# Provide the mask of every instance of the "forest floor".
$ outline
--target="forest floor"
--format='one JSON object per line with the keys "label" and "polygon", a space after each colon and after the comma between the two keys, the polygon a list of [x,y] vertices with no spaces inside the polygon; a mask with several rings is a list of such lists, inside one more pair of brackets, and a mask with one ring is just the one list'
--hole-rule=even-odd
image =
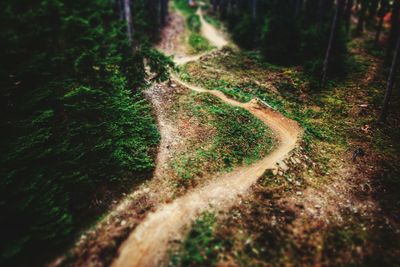
{"label": "forest floor", "polygon": [[[131,231],[141,224],[146,226],[148,219],[163,215],[162,211],[169,210],[180,203],[187,203],[176,213],[170,213],[181,225],[190,224],[200,212],[208,209],[209,205],[229,207],[238,194],[242,193],[262,174],[265,169],[271,167],[292,149],[296,142],[299,131],[296,123],[282,117],[277,113],[262,107],[256,102],[244,104],[231,100],[218,91],[203,94],[203,90],[186,84],[175,77],[177,81],[156,85],[144,92],[153,104],[161,136],[161,140],[153,179],[143,184],[121,202],[112,206],[110,213],[82,235],[70,252],[52,262],[50,266],[72,265],[77,266],[108,266],[121,243]],[[172,30],[173,34],[164,33],[169,44],[161,44],[160,47],[172,47],[172,51],[179,53],[186,50],[174,42],[180,40],[179,36],[184,34],[184,29],[179,27],[179,16],[171,16],[170,23],[175,26],[168,27],[166,31]],[[163,234],[158,237],[169,236],[165,241],[169,241],[170,233],[164,224],[158,224]],[[193,57],[180,54],[177,64],[188,61]],[[171,224],[171,231],[181,230],[178,223]],[[143,229],[152,233],[153,228],[139,227],[135,233]],[[226,44],[218,36],[216,47]],[[160,253],[162,259],[166,254],[167,244],[162,247],[164,253]],[[270,126],[271,130],[265,127],[264,123]],[[148,257],[147,260],[161,259]],[[186,220],[180,219],[183,213]],[[191,89],[198,93],[190,93]],[[189,212],[193,216],[186,216]],[[218,35],[214,32],[213,37]],[[238,154],[233,156],[229,153]],[[273,148],[273,153],[269,154]]]}
{"label": "forest floor", "polygon": [[[111,266],[159,266],[165,259],[169,241],[181,239],[183,230],[188,227],[201,212],[212,210],[216,211],[227,209],[234,204],[239,195],[244,195],[250,187],[266,170],[275,168],[295,147],[302,132],[296,123],[286,118],[279,113],[263,106],[255,100],[247,103],[242,103],[229,98],[219,91],[209,90],[186,83],[173,75],[173,79],[181,85],[196,92],[211,94],[229,105],[245,109],[260,120],[271,129],[274,135],[275,146],[272,152],[252,165],[235,168],[232,172],[216,176],[205,186],[193,190],[169,204],[164,205],[155,212],[150,214],[145,221],[134,230],[130,236],[122,245],[118,257]],[[228,44],[214,28],[204,20],[199,8],[199,13],[203,27],[201,31],[211,44],[218,48]],[[188,62],[187,58],[181,57],[177,63]],[[171,42],[167,38],[164,42]]]}
{"label": "forest floor", "polygon": [[[252,188],[252,192],[243,197],[233,209],[217,214],[207,213],[197,221],[184,242],[171,253],[170,266],[195,266],[340,266],[344,265],[367,266],[398,266],[400,262],[400,217],[400,200],[396,191],[400,188],[398,183],[400,148],[398,144],[400,135],[397,109],[385,125],[376,123],[385,84],[385,72],[379,67],[383,64],[374,54],[379,52],[371,48],[369,37],[365,36],[354,39],[349,45],[349,75],[339,80],[331,81],[326,90],[313,90],[308,78],[299,67],[283,67],[268,64],[262,61],[257,53],[227,48],[186,64],[179,75],[184,81],[212,90],[218,90],[239,101],[246,102],[255,96],[264,100],[290,118],[295,119],[306,130],[301,147],[294,152],[294,160],[289,162],[288,167],[278,172],[265,173]],[[352,159],[356,149],[364,151],[365,156]]]}
{"label": "forest floor", "polygon": [[[107,266],[113,262],[114,266],[156,266],[160,265],[187,266],[193,264],[201,266],[340,265],[346,264],[365,265],[383,264],[389,266],[396,265],[399,249],[399,200],[388,187],[388,175],[397,173],[396,164],[399,160],[399,148],[395,141],[399,121],[391,121],[392,130],[373,124],[372,120],[376,117],[382,79],[379,75],[379,63],[372,55],[366,54],[363,39],[356,39],[351,46],[351,55],[362,67],[341,83],[333,83],[327,91],[313,93],[309,91],[306,77],[296,68],[283,68],[261,63],[256,54],[226,47],[216,29],[202,19],[202,25],[214,29],[201,32],[219,50],[188,56],[186,47],[182,43],[185,39],[185,22],[180,14],[172,13],[168,27],[164,30],[159,48],[175,58],[178,65],[184,65],[172,82],[156,85],[146,92],[154,107],[162,137],[154,177],[114,206],[109,214],[82,236],[70,253],[54,262],[53,266],[69,264],[76,266]],[[217,150],[211,140],[218,139],[218,130],[228,127],[221,122],[232,118],[220,111],[224,109],[235,116],[247,116],[230,105],[244,108],[267,125],[273,133],[263,132],[274,143],[273,152],[261,159],[250,155],[248,161],[254,165],[244,165],[239,161],[229,167],[220,159],[204,158],[204,151],[212,151],[219,158],[227,152]],[[297,121],[305,130],[301,143],[285,161],[281,158],[294,148],[300,128],[293,122],[251,100],[255,97],[264,100],[286,116]],[[264,156],[271,151],[269,140],[259,139],[267,149],[262,151],[249,148]],[[366,155],[352,162],[352,154],[356,148],[362,148]],[[221,107],[216,114],[201,107]],[[190,223],[205,211],[191,229]],[[213,125],[206,123],[214,120],[219,122]],[[272,171],[263,171],[278,166]],[[230,145],[224,142],[221,147]]]}

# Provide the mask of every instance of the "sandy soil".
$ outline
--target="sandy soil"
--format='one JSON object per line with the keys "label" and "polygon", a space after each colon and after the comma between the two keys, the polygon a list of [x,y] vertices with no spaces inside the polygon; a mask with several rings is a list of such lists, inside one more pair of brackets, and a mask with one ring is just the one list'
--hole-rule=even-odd
{"label": "sandy soil", "polygon": [[[234,205],[239,196],[246,194],[250,188],[267,169],[276,168],[278,162],[282,162],[296,146],[302,131],[296,123],[286,118],[279,113],[261,106],[256,100],[246,103],[241,103],[228,98],[220,91],[211,91],[185,83],[174,76],[174,80],[184,86],[194,91],[212,94],[228,104],[246,109],[262,121],[273,131],[276,142],[275,147],[271,154],[254,164],[238,168],[230,173],[217,176],[204,186],[196,189],[168,204],[162,206],[154,212],[148,215],[145,221],[134,230],[120,248],[118,257],[114,261],[112,266],[161,266],[165,258],[168,247],[168,242],[172,240],[181,239],[184,231],[200,213],[211,209],[216,211],[226,209]],[[202,33],[216,47],[220,48],[229,43],[218,31],[204,20],[200,11],[200,15],[202,23]],[[175,60],[177,64],[199,59],[201,55],[192,57],[181,57]],[[162,42],[169,42],[168,38]]]}

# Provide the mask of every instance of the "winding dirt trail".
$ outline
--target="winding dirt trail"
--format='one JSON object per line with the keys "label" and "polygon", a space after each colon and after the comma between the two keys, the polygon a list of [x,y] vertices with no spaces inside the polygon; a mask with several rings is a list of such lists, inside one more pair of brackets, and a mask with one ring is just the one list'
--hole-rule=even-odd
{"label": "winding dirt trail", "polygon": [[[166,255],[169,241],[183,238],[182,234],[187,226],[191,224],[200,213],[211,209],[215,211],[226,209],[234,205],[239,195],[245,194],[248,190],[267,169],[275,168],[277,163],[283,160],[296,146],[302,131],[296,122],[288,119],[279,113],[261,106],[254,100],[247,103],[241,103],[226,97],[221,91],[212,91],[185,83],[173,75],[173,80],[194,91],[202,93],[209,93],[219,98],[223,101],[233,106],[244,108],[265,123],[273,132],[275,139],[275,149],[266,157],[254,164],[237,168],[233,171],[216,177],[203,187],[197,188],[172,202],[164,205],[147,217],[130,235],[120,248],[118,257],[113,262],[112,267],[150,267],[162,265]],[[199,10],[202,26],[202,33],[215,47],[220,48],[229,43],[218,30],[204,20],[200,10]],[[177,64],[182,64],[190,61],[199,59],[202,55],[182,57],[175,59]]]}

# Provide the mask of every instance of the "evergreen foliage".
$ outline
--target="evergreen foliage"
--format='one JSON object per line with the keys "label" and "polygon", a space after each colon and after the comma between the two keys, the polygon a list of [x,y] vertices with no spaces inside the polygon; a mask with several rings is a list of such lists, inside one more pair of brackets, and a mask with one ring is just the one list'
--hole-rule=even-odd
{"label": "evergreen foliage", "polygon": [[[223,12],[227,12],[225,22],[235,42],[240,46],[247,49],[260,49],[265,60],[271,63],[285,65],[302,64],[307,72],[320,79],[322,71],[322,66],[328,45],[334,11],[333,1],[327,1],[310,0],[306,1],[294,0],[265,0],[249,1],[239,0],[235,1],[214,2],[218,3],[216,9],[220,17]],[[329,65],[329,76],[332,77],[344,74],[346,53],[347,39],[342,21],[335,34]],[[252,12],[255,7],[256,12]],[[323,1],[324,5],[320,6]]]}
{"label": "evergreen foliage", "polygon": [[261,49],[265,58],[271,62],[281,64],[289,64],[297,61],[299,49],[300,30],[297,24],[294,11],[294,7],[284,1],[276,1],[273,6],[273,10],[269,13],[277,15],[269,15],[264,22],[262,33],[262,38]]}
{"label": "evergreen foliage", "polygon": [[[37,247],[50,253],[66,244],[77,230],[94,215],[91,204],[98,188],[107,185],[113,185],[139,174],[151,171],[153,167],[152,148],[157,144],[159,136],[149,108],[139,89],[146,85],[147,75],[144,68],[145,60],[155,74],[154,80],[164,80],[168,77],[167,68],[173,64],[169,59],[149,47],[150,41],[157,39],[158,24],[154,24],[149,1],[135,1],[134,9],[135,48],[133,53],[126,36],[126,22],[120,19],[118,1],[101,0],[81,1],[41,0],[27,1],[3,0],[0,4],[0,40],[1,111],[0,116],[1,130],[0,226],[1,232],[0,265],[33,264],[31,260]],[[35,259],[38,263],[44,260],[36,255]]]}

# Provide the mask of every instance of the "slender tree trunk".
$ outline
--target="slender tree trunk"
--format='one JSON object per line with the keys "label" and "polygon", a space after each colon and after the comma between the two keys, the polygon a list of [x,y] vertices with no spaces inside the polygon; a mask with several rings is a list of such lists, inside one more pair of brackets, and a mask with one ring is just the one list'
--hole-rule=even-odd
{"label": "slender tree trunk", "polygon": [[387,86],[383,103],[383,105],[379,121],[383,122],[387,120],[386,119],[388,114],[388,110],[391,97],[394,85],[398,62],[399,58],[400,48],[400,32],[399,35],[395,49],[391,66],[389,77],[388,76]]}
{"label": "slender tree trunk", "polygon": [[354,0],[347,0],[345,9],[344,16],[345,25],[346,33],[348,34],[350,30],[351,21],[352,9],[354,4]]}
{"label": "slender tree trunk", "polygon": [[368,13],[369,19],[370,21],[374,21],[375,20],[375,16],[376,16],[379,3],[379,0],[370,0],[369,11],[369,15]]}
{"label": "slender tree trunk", "polygon": [[219,0],[212,0],[213,12],[216,14],[218,10]]}
{"label": "slender tree trunk", "polygon": [[380,37],[382,31],[384,19],[383,15],[382,17],[379,18],[379,22],[378,23],[375,37],[374,42],[376,46],[379,43]]}
{"label": "slender tree trunk", "polygon": [[233,12],[234,8],[234,1],[230,0],[229,0],[227,10],[227,14],[231,14]]}
{"label": "slender tree trunk", "polygon": [[387,8],[387,0],[381,0],[380,3],[380,7],[378,13],[379,17],[379,21],[376,29],[376,33],[374,41],[375,45],[376,45],[379,43],[380,37],[382,30],[383,26],[384,18]]}
{"label": "slender tree trunk", "polygon": [[257,15],[257,0],[252,0],[252,17],[253,21],[256,21]]}
{"label": "slender tree trunk", "polygon": [[317,24],[320,25],[321,25],[324,17],[327,4],[327,0],[319,0],[318,4],[317,13]]}
{"label": "slender tree trunk", "polygon": [[359,10],[360,0],[355,0],[355,10],[354,10],[357,14]]}
{"label": "slender tree trunk", "polygon": [[223,21],[226,17],[227,13],[227,4],[228,0],[219,0],[219,7],[220,17]]}
{"label": "slender tree trunk", "polygon": [[396,44],[397,38],[399,34],[400,25],[400,0],[394,0],[392,8],[391,26],[389,38],[389,41],[386,53],[386,58],[385,60],[387,64],[390,60],[392,52]]}
{"label": "slender tree trunk", "polygon": [[124,2],[124,16],[126,21],[127,27],[127,36],[130,44],[132,44],[133,38],[132,40],[133,30],[132,23],[131,6],[131,1],[129,0],[123,0]]}
{"label": "slender tree trunk", "polygon": [[356,31],[357,34],[361,34],[364,30],[365,19],[366,15],[367,7],[367,0],[361,0],[360,3],[361,7],[359,9],[358,16],[358,20],[357,24]]}
{"label": "slender tree trunk", "polygon": [[344,0],[338,0],[337,2],[335,14],[332,23],[331,31],[328,46],[325,57],[323,65],[322,79],[321,82],[322,87],[326,86],[326,82],[327,76],[329,63],[330,57],[332,51],[333,43],[334,43],[336,30],[338,26],[340,17],[340,14],[344,4]]}
{"label": "slender tree trunk", "polygon": [[124,7],[123,0],[118,0],[117,3],[118,1],[118,5],[120,20],[123,20],[124,18]]}
{"label": "slender tree trunk", "polygon": [[165,26],[166,22],[166,20],[168,13],[168,0],[160,0],[160,18],[161,26]]}
{"label": "slender tree trunk", "polygon": [[303,6],[303,0],[297,0],[296,3],[295,15],[297,18],[300,14],[302,10]]}

